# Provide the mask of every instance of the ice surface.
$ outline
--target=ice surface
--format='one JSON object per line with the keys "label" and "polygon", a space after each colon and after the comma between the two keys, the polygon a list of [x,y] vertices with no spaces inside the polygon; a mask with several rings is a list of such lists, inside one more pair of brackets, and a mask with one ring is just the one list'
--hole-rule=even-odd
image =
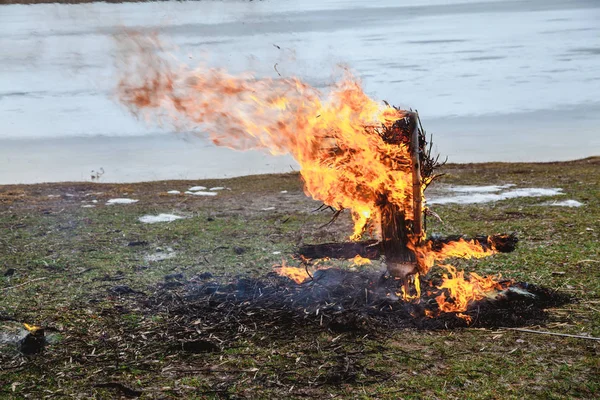
{"label": "ice surface", "polygon": [[160,213],[162,214],[154,215],[145,215],[139,218],[139,221],[143,223],[150,223],[148,224],[163,222],[171,222],[179,219],[183,219],[184,217],[179,216],[171,214],[166,214]]}
{"label": "ice surface", "polygon": [[585,204],[575,200],[570,199],[568,200],[561,201],[547,202],[540,205],[549,206],[570,207],[580,207],[584,205]]}
{"label": "ice surface", "polygon": [[119,204],[130,204],[138,202],[140,200],[135,199],[123,198],[117,198],[113,199],[109,199],[106,204],[108,205]]}
{"label": "ice surface", "polygon": [[507,184],[503,185],[499,185],[479,186],[471,186],[467,185],[459,186],[452,186],[447,189],[454,192],[465,193],[480,193],[497,192],[507,188],[515,186],[514,184]]}
{"label": "ice surface", "polygon": [[184,193],[199,196],[215,196],[219,193],[215,192],[196,191],[195,192],[191,191],[187,191]]}
{"label": "ice surface", "polygon": [[[273,64],[285,77],[298,76],[326,92],[342,62],[360,77],[368,94],[394,104],[419,110],[426,129],[434,135],[434,149],[454,162],[513,161],[549,161],[579,158],[600,154],[600,81],[598,74],[600,39],[600,2],[543,0],[513,1],[451,0],[415,0],[407,3],[394,0],[258,1],[167,2],[11,5],[2,6],[0,29],[2,68],[0,82],[0,184],[90,180],[90,172],[104,168],[103,182],[132,182],[144,180],[217,178],[259,173],[285,172],[297,167],[289,157],[276,157],[260,152],[239,152],[216,148],[205,140],[184,141],[168,123],[158,127],[134,118],[116,100],[119,35],[127,27],[142,32],[159,32],[167,51],[192,66],[200,64],[225,68],[233,73],[249,70],[260,76],[274,77]],[[572,131],[576,120],[577,141],[564,133]]]}
{"label": "ice surface", "polygon": [[523,197],[535,197],[550,196],[563,195],[561,188],[519,188],[498,193],[482,192],[481,193],[475,192],[465,195],[441,197],[435,197],[427,200],[427,204],[474,204],[494,202],[509,199]]}

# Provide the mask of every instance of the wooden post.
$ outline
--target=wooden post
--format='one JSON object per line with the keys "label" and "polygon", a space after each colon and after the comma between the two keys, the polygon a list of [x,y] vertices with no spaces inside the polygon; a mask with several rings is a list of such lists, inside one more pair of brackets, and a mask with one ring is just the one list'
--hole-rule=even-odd
{"label": "wooden post", "polygon": [[382,244],[386,260],[387,269],[390,275],[403,280],[418,271],[417,259],[415,253],[407,246],[413,236],[420,237],[422,233],[422,209],[421,186],[419,154],[419,131],[417,114],[410,112],[405,120],[407,122],[406,126],[397,126],[398,131],[389,137],[388,143],[394,144],[407,143],[411,152],[412,184],[412,201],[413,211],[412,220],[407,219],[406,210],[401,209],[398,205],[389,203],[386,199],[382,199],[380,208],[382,216],[381,220]]}

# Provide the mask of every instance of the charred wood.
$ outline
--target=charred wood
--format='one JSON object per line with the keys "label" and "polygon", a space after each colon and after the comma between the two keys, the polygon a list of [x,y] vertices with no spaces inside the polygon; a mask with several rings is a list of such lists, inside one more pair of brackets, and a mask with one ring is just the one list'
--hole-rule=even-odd
{"label": "charred wood", "polygon": [[[350,259],[358,255],[362,257],[374,260],[380,258],[385,252],[383,244],[375,240],[357,242],[328,243],[312,245],[308,244],[300,247],[298,251],[298,255],[311,259],[329,258],[342,259]],[[472,237],[457,235],[448,236],[444,237],[440,236],[434,236],[426,240],[424,244],[426,245],[430,244],[433,250],[440,250],[444,244],[458,241],[461,239],[468,241],[474,240],[480,243],[484,249],[489,249],[492,247],[497,251],[501,253],[508,253],[515,250],[518,239],[515,234],[499,234],[490,236],[481,235]]]}

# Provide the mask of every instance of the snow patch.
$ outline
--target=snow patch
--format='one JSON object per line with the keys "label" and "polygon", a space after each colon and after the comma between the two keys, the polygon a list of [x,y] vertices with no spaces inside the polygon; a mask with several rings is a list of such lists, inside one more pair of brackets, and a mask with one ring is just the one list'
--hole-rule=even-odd
{"label": "snow patch", "polygon": [[85,204],[87,205],[83,205],[80,207],[85,208],[94,208],[95,206],[96,205]]}
{"label": "snow patch", "polygon": [[560,201],[548,202],[540,204],[540,205],[547,206],[571,207],[580,207],[584,205],[584,203],[582,203],[576,200],[569,199],[569,200]]}
{"label": "snow patch", "polygon": [[213,187],[208,190],[212,191],[220,191],[225,189],[225,187]]}
{"label": "snow patch", "polygon": [[263,208],[260,210],[264,211],[268,211],[275,210],[275,207],[265,207],[267,208]]}
{"label": "snow patch", "polygon": [[170,194],[180,194],[181,192],[177,190],[171,190],[166,193]]}
{"label": "snow patch", "polygon": [[179,216],[171,214],[161,214],[163,213],[156,215],[145,215],[139,218],[139,221],[143,223],[148,223],[153,224],[151,223],[167,222],[171,222],[179,219],[183,219],[184,217]]}
{"label": "snow patch", "polygon": [[178,254],[173,249],[169,247],[165,249],[159,248],[156,249],[156,253],[152,254],[148,254],[145,256],[145,260],[150,262],[159,261],[165,260],[173,258]]}
{"label": "snow patch", "polygon": [[504,185],[477,186],[464,185],[460,186],[452,186],[448,188],[449,191],[463,193],[484,193],[497,192],[502,190],[508,188],[515,186],[515,184],[506,184]]}
{"label": "snow patch", "polygon": [[285,194],[289,192],[287,190],[283,190],[279,192],[282,194]]}
{"label": "snow patch", "polygon": [[130,204],[138,202],[140,200],[135,199],[123,198],[117,198],[113,199],[109,199],[106,204],[108,205],[119,204]]}
{"label": "snow patch", "polygon": [[200,196],[215,196],[219,193],[215,192],[196,191],[187,191],[184,193],[188,194]]}
{"label": "snow patch", "polygon": [[522,197],[536,197],[549,196],[564,195],[561,188],[519,188],[498,193],[488,192],[473,192],[467,195],[462,195],[446,197],[433,198],[427,201],[428,204],[476,204],[493,202]]}
{"label": "snow patch", "polygon": [[188,191],[197,191],[206,190],[207,188],[203,186],[194,186],[190,188],[189,187]]}

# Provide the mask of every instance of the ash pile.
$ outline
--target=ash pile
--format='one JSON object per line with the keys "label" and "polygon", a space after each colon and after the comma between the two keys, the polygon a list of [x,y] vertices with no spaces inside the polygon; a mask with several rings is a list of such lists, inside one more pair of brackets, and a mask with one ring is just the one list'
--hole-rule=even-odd
{"label": "ash pile", "polygon": [[201,274],[183,282],[167,282],[146,302],[150,309],[167,313],[173,324],[191,331],[200,332],[218,337],[263,332],[289,334],[291,328],[296,333],[305,330],[326,330],[334,332],[368,332],[385,329],[404,329],[409,328],[427,330],[451,329],[463,327],[513,327],[537,324],[549,318],[546,309],[564,304],[572,300],[569,296],[549,289],[525,283],[501,282],[504,288],[485,298],[470,304],[467,310],[462,313],[444,312],[440,310],[434,297],[441,292],[434,290],[441,279],[427,276],[420,281],[423,292],[419,298],[406,301],[398,296],[398,281],[384,278],[379,271],[365,270],[359,272],[333,268],[316,271],[311,278],[302,283],[271,272],[261,279],[241,277],[227,279],[223,277],[217,278],[208,273]]}

